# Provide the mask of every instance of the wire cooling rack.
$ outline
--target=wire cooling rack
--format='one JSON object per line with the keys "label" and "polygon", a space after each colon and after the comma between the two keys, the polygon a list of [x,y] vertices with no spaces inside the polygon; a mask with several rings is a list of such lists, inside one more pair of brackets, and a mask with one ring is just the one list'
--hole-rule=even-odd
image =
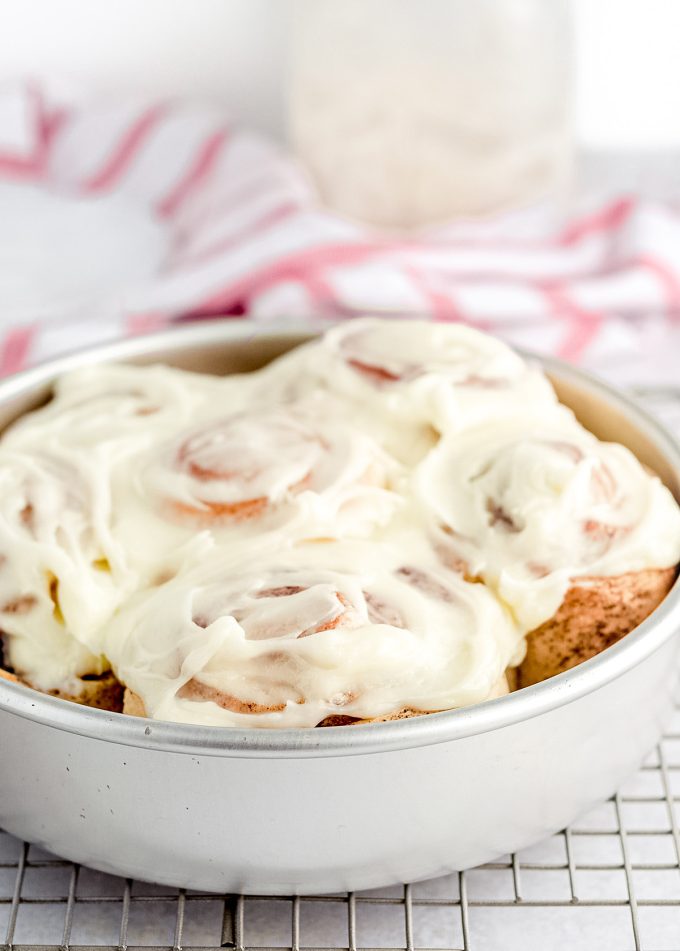
{"label": "wire cooling rack", "polygon": [[[575,825],[533,847],[476,869],[422,883],[366,892],[309,897],[245,897],[178,890],[120,879],[69,863],[0,831],[0,951],[133,951],[144,948],[160,951],[217,951],[266,951],[270,949],[356,951],[371,949],[466,951],[629,951],[680,951],[680,697],[668,732],[646,762],[613,798],[579,820]],[[680,432],[680,390],[645,389],[637,393],[650,408]]]}

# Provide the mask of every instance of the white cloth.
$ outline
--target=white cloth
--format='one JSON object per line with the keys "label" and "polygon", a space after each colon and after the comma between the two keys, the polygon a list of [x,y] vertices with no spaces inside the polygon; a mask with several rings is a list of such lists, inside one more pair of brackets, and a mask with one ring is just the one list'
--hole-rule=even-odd
{"label": "white cloth", "polygon": [[680,341],[680,215],[676,206],[621,194],[584,197],[565,209],[543,204],[486,220],[460,221],[404,237],[387,236],[322,208],[301,167],[271,143],[234,125],[214,110],[171,104],[96,101],[67,107],[34,88],[19,85],[0,88],[0,374],[5,374],[68,349],[156,327],[176,319],[219,314],[248,315],[260,320],[349,317],[361,313],[430,315],[438,320],[461,320],[496,333],[512,343],[578,361],[621,382],[676,381]]}

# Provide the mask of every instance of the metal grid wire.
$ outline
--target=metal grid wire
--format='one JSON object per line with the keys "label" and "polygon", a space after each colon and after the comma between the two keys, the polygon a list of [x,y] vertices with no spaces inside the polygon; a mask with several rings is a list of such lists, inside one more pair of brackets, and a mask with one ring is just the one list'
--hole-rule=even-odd
{"label": "metal grid wire", "polygon": [[[538,845],[479,868],[426,882],[367,892],[308,897],[262,897],[224,896],[167,888],[120,879],[69,863],[0,832],[0,951],[135,951],[142,948],[170,951],[302,949],[403,949],[407,951],[525,951],[529,948],[612,951],[680,951],[680,701],[669,731],[644,765],[614,797],[569,828]],[[644,391],[638,395],[680,432],[680,391]]]}

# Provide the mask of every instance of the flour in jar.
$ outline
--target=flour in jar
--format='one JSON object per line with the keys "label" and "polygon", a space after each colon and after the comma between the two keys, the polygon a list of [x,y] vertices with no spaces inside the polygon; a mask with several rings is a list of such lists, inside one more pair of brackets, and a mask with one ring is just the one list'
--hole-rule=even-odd
{"label": "flour in jar", "polygon": [[314,178],[325,201],[340,212],[386,227],[415,227],[456,215],[484,213],[538,196],[566,178],[569,166],[568,79],[568,13],[566,3],[527,0],[422,0],[417,5],[410,0],[298,0],[291,62],[290,127],[293,144]]}

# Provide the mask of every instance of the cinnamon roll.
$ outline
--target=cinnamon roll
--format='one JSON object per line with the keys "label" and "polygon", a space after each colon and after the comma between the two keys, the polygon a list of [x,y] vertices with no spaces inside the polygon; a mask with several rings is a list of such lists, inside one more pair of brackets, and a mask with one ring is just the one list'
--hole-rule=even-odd
{"label": "cinnamon roll", "polygon": [[164,517],[193,528],[211,526],[218,530],[245,524],[258,531],[297,520],[300,532],[307,530],[335,535],[351,529],[361,534],[388,520],[399,500],[390,487],[398,475],[398,466],[367,436],[337,421],[330,427],[325,419],[315,418],[314,404],[297,403],[284,406],[249,410],[213,420],[180,434],[142,461],[137,483],[146,502],[160,511]]}
{"label": "cinnamon roll", "polygon": [[[410,451],[413,440],[419,436],[424,453],[430,448],[422,428],[440,433],[462,430],[499,416],[514,414],[535,403],[556,405],[556,396],[545,376],[499,340],[464,325],[429,323],[410,320],[392,321],[365,318],[349,321],[332,329],[321,338],[293,351],[262,371],[268,387],[277,382],[284,393],[298,393],[320,388],[335,395],[361,419],[361,425],[381,434],[389,449],[409,461],[417,461],[417,454]],[[403,435],[408,426],[408,441]]]}
{"label": "cinnamon roll", "polygon": [[520,683],[526,684],[567,669],[628,633],[657,606],[674,581],[680,535],[680,512],[668,489],[621,445],[602,443],[580,426],[566,408],[554,408],[547,414],[535,413],[523,419],[484,426],[443,440],[416,474],[417,491],[446,562],[489,585],[511,609],[528,635],[528,655],[520,671]]}
{"label": "cinnamon roll", "polygon": [[197,420],[214,417],[221,406],[233,413],[248,401],[249,380],[238,377],[223,379],[160,366],[142,367],[119,365],[88,366],[74,371],[57,380],[52,399],[44,406],[16,421],[3,436],[3,444],[14,449],[33,448],[39,443],[46,450],[79,452],[83,451],[97,458],[102,467],[110,460],[132,456],[148,445],[169,438],[183,426],[195,425]]}
{"label": "cinnamon roll", "polygon": [[489,699],[505,687],[505,667],[520,660],[524,647],[511,616],[484,586],[468,583],[439,564],[420,537],[397,537],[381,543],[353,542],[304,543],[257,558],[248,566],[228,564],[221,560],[176,578],[153,593],[141,597],[112,623],[106,646],[119,678],[131,689],[125,709],[163,719],[268,727],[328,725],[441,710]]}

